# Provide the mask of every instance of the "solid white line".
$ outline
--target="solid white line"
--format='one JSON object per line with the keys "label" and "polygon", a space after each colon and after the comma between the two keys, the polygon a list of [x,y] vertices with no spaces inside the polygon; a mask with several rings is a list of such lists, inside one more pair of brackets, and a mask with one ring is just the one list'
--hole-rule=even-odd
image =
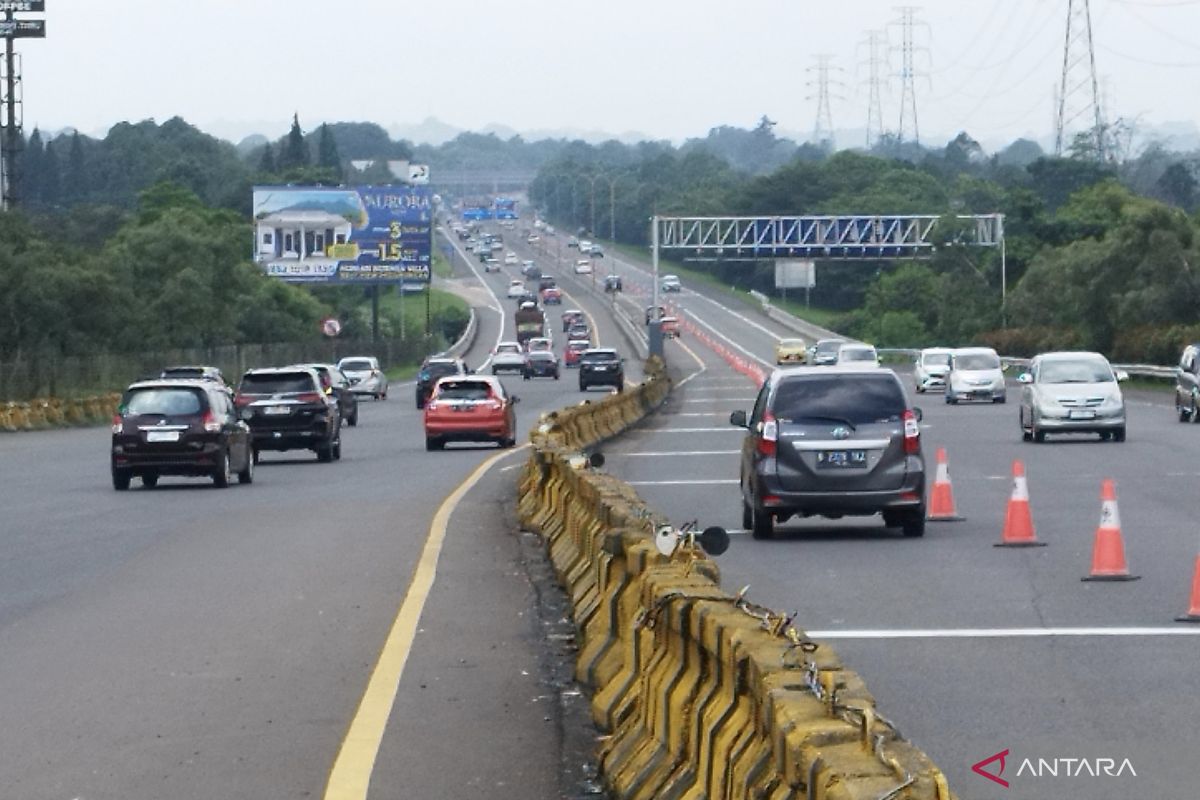
{"label": "solid white line", "polygon": [[729,484],[736,485],[740,483],[738,479],[722,479],[720,480],[681,480],[659,481],[627,481],[626,483],[631,486],[663,486],[686,485],[725,485]]}
{"label": "solid white line", "polygon": [[723,417],[727,416],[725,412],[677,412],[670,415],[673,417]]}
{"label": "solid white line", "polygon": [[610,454],[610,457],[620,456],[629,457],[659,457],[692,456],[724,455],[739,454],[740,450],[708,450],[706,451],[653,451],[622,453],[618,453]]}
{"label": "solid white line", "polygon": [[732,426],[725,426],[723,427],[685,428],[647,428],[641,429],[642,432],[651,433],[689,433],[712,432],[727,432],[744,433],[744,429],[739,428]]}
{"label": "solid white line", "polygon": [[739,392],[743,394],[748,390],[744,382],[741,387],[698,387],[694,387],[698,390],[715,394],[723,393],[734,393]]}
{"label": "solid white line", "polygon": [[680,381],[676,388],[682,387],[693,379],[703,374],[707,371],[707,367],[701,358],[685,344],[676,339],[676,341],[682,349],[692,357],[700,367],[698,371],[690,374]]}
{"label": "solid white line", "polygon": [[769,362],[759,357],[721,332],[712,325],[696,315],[695,313],[689,310],[685,312],[690,319],[698,323],[706,328],[719,338],[723,340],[749,358],[757,362],[768,370],[772,370],[776,367]]}
{"label": "solid white line", "polygon": [[961,629],[857,630],[805,631],[809,637],[822,639],[914,639],[937,638],[1018,638],[1022,637],[1089,636],[1191,636],[1200,635],[1200,627],[1114,627],[1038,628]]}
{"label": "solid white line", "polygon": [[489,284],[478,271],[474,264],[461,247],[456,236],[452,238],[442,225],[439,230],[443,236],[459,254],[485,290],[490,296],[493,302],[493,308],[500,316],[499,332],[495,344],[484,361],[475,368],[476,372],[484,372],[491,361],[496,347],[503,339],[505,332],[506,313],[498,297]]}

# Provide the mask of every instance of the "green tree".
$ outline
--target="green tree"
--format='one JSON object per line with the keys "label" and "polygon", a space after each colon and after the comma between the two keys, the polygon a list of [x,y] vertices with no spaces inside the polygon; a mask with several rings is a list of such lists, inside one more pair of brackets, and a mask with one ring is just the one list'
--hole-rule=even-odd
{"label": "green tree", "polygon": [[280,171],[285,171],[305,167],[310,163],[308,149],[298,119],[298,114],[295,114],[290,129],[278,158],[278,166]]}
{"label": "green tree", "polygon": [[278,171],[273,148],[269,142],[264,145],[258,168],[260,172],[270,175]]}
{"label": "green tree", "polygon": [[327,124],[321,124],[320,131],[318,153],[318,165],[323,168],[334,172],[339,183],[341,178],[342,166],[336,142]]}

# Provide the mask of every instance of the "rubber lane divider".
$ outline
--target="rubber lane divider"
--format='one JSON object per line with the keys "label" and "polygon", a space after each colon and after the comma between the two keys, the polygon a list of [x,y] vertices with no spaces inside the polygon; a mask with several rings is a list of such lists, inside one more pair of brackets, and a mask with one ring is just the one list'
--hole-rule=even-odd
{"label": "rubber lane divider", "polygon": [[518,508],[523,525],[544,537],[551,562],[572,601],[572,617],[578,631],[577,679],[592,689],[592,718],[607,734],[600,747],[601,778],[619,800],[690,798],[800,798],[824,800],[901,797],[911,800],[948,800],[952,797],[943,775],[926,755],[906,741],[879,712],[861,678],[845,668],[830,646],[810,639],[784,616],[723,591],[716,563],[697,551],[683,549],[666,558],[653,545],[653,534],[666,520],[645,505],[631,486],[590,466],[582,453],[635,424],[663,403],[671,387],[660,361],[647,363],[647,381],[634,389],[545,415],[531,436],[533,447],[520,478]]}

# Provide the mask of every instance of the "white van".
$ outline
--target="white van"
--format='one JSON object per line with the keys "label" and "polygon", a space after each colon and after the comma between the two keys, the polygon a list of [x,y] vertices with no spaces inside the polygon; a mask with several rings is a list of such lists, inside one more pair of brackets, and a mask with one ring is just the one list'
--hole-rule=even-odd
{"label": "white van", "polygon": [[947,404],[955,404],[960,401],[975,400],[1002,403],[1006,403],[1006,385],[1001,360],[994,349],[975,347],[971,348],[958,348],[951,351],[949,370],[945,380],[945,400]]}

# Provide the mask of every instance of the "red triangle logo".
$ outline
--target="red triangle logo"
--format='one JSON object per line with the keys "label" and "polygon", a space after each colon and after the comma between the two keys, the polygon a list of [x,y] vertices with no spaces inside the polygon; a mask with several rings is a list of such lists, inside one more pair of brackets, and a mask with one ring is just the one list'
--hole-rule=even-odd
{"label": "red triangle logo", "polygon": [[[1007,788],[1009,787],[1009,782],[1000,777],[1003,773],[1005,768],[1005,760],[1009,753],[1009,749],[1005,749],[971,766],[972,771]],[[997,772],[993,773],[983,769],[988,765],[999,760],[999,768]]]}

